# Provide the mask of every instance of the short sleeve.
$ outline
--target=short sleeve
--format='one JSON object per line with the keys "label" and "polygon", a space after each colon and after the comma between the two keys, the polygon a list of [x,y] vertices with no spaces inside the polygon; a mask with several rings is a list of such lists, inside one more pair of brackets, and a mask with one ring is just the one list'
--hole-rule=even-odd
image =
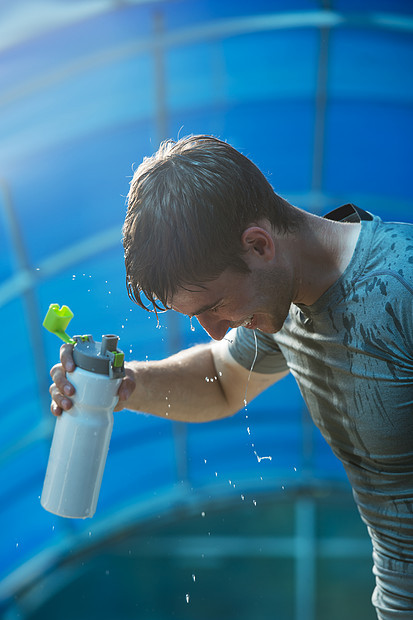
{"label": "short sleeve", "polygon": [[264,333],[257,330],[252,330],[242,327],[230,330],[226,337],[229,342],[229,351],[234,360],[246,369],[265,374],[270,374],[287,371],[288,367],[287,363],[283,355],[275,341],[273,335]]}

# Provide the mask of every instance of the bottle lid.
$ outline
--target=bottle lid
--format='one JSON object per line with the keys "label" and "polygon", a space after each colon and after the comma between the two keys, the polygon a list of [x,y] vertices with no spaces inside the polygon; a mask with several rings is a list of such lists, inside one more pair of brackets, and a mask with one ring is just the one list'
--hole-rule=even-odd
{"label": "bottle lid", "polygon": [[70,321],[74,315],[68,306],[62,306],[60,309],[58,304],[51,304],[44,320],[43,325],[46,329],[60,338],[66,343],[74,344],[73,355],[76,366],[95,373],[107,375],[111,378],[119,378],[125,376],[124,367],[124,353],[117,349],[117,344],[120,337],[113,335],[104,335],[101,342],[94,342],[92,335],[76,336],[72,339],[65,331]]}
{"label": "bottle lid", "polygon": [[80,336],[74,336],[75,345],[73,349],[73,358],[76,365],[83,369],[94,373],[107,375],[111,378],[119,378],[125,376],[124,367],[124,353],[117,349],[118,336],[112,335],[106,335],[102,336],[102,342],[95,342],[91,335],[84,335]]}

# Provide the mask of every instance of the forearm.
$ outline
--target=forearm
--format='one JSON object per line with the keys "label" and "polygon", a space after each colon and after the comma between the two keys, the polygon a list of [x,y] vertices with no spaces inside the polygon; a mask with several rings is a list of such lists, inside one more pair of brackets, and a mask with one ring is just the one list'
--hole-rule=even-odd
{"label": "forearm", "polygon": [[161,361],[143,362],[127,362],[127,372],[131,373],[136,385],[134,392],[124,404],[125,408],[148,413],[170,419],[191,422],[203,422],[225,417],[234,413],[228,403],[224,392],[221,387],[210,345],[201,345],[181,352]]}

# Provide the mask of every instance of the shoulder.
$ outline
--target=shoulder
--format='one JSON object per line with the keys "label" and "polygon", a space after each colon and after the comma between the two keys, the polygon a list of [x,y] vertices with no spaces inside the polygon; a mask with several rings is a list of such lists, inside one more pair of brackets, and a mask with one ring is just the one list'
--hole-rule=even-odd
{"label": "shoulder", "polygon": [[364,225],[370,227],[369,234],[365,235],[366,241],[369,245],[368,257],[363,272],[363,278],[377,276],[380,274],[384,275],[393,276],[395,286],[399,285],[408,291],[413,292],[412,286],[413,276],[413,224],[408,223],[390,222],[383,222],[378,218],[374,218],[373,222],[369,222]]}

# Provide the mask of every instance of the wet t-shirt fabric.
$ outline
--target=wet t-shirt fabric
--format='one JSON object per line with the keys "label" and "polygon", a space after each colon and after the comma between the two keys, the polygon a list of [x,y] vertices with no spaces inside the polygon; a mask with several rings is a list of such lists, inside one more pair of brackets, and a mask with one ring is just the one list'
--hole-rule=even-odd
{"label": "wet t-shirt fabric", "polygon": [[[311,306],[293,305],[282,329],[274,335],[241,328],[233,331],[229,350],[234,359],[249,370],[255,358],[253,372],[272,373],[289,369],[295,378],[314,422],[345,467],[361,515],[368,528],[373,544],[377,587],[373,598],[379,619],[413,618],[413,225],[400,223],[386,223],[366,213],[351,262],[339,280]],[[256,353],[255,336],[259,347]]]}

